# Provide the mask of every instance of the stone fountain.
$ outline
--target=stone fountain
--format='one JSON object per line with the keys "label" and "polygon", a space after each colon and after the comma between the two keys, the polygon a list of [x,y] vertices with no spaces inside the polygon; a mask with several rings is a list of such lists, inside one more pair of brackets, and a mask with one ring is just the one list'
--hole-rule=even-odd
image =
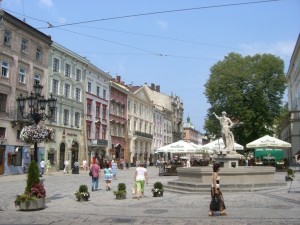
{"label": "stone fountain", "polygon": [[[239,166],[240,155],[235,152],[234,145],[234,136],[230,129],[237,125],[233,123],[226,115],[224,111],[221,118],[214,114],[220,122],[222,129],[222,136],[225,146],[223,149],[219,149],[216,154],[212,156],[213,160],[221,165],[221,168],[219,174],[221,177],[221,187],[222,191],[234,192],[239,191],[243,192],[256,191],[282,187],[287,187],[287,183],[284,181],[275,181],[275,167],[255,166],[247,167],[249,166]],[[211,166],[205,167],[177,168],[178,178],[175,180],[169,181],[165,188],[168,191],[173,191],[185,193],[210,192],[210,188],[212,183],[212,174],[213,170]]]}

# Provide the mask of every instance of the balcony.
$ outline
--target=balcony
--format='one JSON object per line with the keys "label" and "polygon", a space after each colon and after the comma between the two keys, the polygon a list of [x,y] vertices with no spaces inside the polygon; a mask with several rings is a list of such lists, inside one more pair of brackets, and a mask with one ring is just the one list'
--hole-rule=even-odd
{"label": "balcony", "polygon": [[99,139],[91,139],[93,140],[88,140],[88,146],[94,147],[99,146],[106,147],[108,146],[108,142],[107,140]]}
{"label": "balcony", "polygon": [[135,135],[143,137],[150,138],[151,138],[152,140],[153,136],[154,135],[146,133],[138,131],[135,131],[134,134]]}

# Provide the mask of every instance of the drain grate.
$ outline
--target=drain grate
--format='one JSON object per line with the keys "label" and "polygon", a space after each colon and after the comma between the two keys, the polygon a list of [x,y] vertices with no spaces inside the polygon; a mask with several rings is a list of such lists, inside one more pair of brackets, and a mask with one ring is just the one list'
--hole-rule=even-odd
{"label": "drain grate", "polygon": [[151,209],[144,211],[144,213],[149,214],[163,214],[168,212],[168,210],[164,209]]}

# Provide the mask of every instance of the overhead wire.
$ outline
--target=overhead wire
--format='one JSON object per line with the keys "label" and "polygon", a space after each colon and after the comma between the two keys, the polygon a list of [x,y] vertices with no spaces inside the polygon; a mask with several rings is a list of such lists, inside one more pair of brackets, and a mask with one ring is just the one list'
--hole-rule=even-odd
{"label": "overhead wire", "polygon": [[120,16],[105,18],[92,20],[69,23],[58,25],[53,25],[52,27],[46,26],[48,27],[42,27],[36,29],[54,28],[68,26],[76,25],[81,24],[98,22],[103,21],[113,20],[120,19],[135,17],[145,16],[152,15],[170,13],[178,12],[189,11],[197,10],[214,8],[227,7],[244,5],[257,4],[258,4],[279,1],[281,0],[264,0],[262,1],[254,1],[250,2],[234,3],[217,5],[207,6],[189,8],[181,9],[169,10],[154,12],[143,13],[135,14]]}

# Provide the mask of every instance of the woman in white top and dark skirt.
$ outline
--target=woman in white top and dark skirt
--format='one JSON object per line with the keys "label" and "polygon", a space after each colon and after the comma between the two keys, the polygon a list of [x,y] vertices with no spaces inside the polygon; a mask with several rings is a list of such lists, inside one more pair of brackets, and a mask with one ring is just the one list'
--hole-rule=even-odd
{"label": "woman in white top and dark skirt", "polygon": [[216,163],[213,166],[212,182],[211,193],[211,198],[210,209],[208,215],[211,216],[213,215],[213,212],[218,211],[220,211],[220,215],[227,215],[227,213],[225,211],[226,207],[225,206],[223,197],[222,193],[220,189],[220,177],[218,174],[218,173],[220,169],[220,164]]}

